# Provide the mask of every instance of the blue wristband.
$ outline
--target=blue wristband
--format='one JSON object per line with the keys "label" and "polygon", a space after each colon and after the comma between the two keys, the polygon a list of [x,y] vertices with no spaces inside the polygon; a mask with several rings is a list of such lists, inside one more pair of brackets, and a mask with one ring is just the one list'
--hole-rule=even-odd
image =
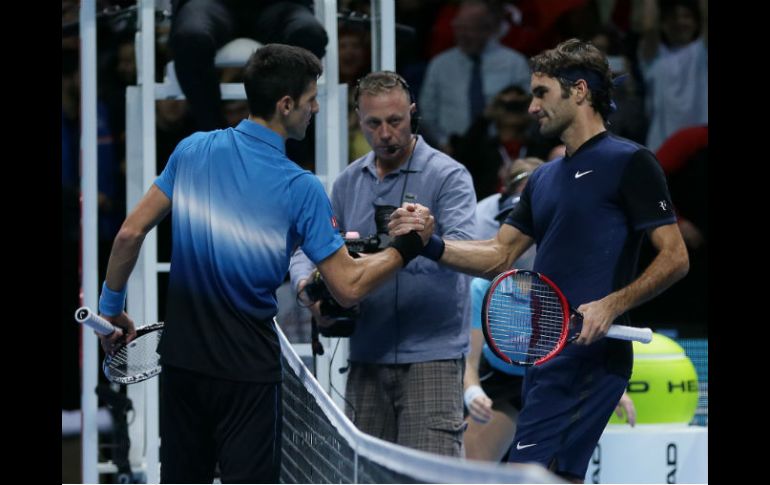
{"label": "blue wristband", "polygon": [[105,281],[102,286],[102,290],[99,301],[99,313],[108,316],[116,316],[121,314],[124,310],[126,295],[126,288],[120,291],[114,291],[108,288]]}
{"label": "blue wristband", "polygon": [[445,248],[445,244],[443,240],[439,237],[437,235],[433,234],[426,245],[424,247],[421,253],[421,255],[426,257],[434,261],[439,261],[444,252]]}

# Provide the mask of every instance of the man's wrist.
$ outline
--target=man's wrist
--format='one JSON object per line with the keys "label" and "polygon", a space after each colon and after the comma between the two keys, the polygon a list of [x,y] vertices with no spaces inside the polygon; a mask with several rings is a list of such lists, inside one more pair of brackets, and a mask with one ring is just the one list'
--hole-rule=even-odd
{"label": "man's wrist", "polygon": [[99,313],[108,316],[116,316],[121,314],[124,310],[126,297],[126,287],[119,291],[114,291],[107,287],[106,280],[103,284],[101,294],[99,300]]}
{"label": "man's wrist", "polygon": [[464,395],[464,401],[467,408],[470,408],[472,402],[476,397],[481,396],[486,396],[486,394],[480,386],[476,385],[471,385],[465,390]]}
{"label": "man's wrist", "polygon": [[423,248],[422,239],[416,231],[408,232],[410,233],[393,238],[389,246],[397,250],[400,254],[403,260],[403,266],[405,267],[411,260],[420,255]]}
{"label": "man's wrist", "polygon": [[445,248],[445,242],[441,238],[434,234],[433,234],[429,240],[427,244],[422,250],[421,255],[438,262],[441,258],[444,252]]}

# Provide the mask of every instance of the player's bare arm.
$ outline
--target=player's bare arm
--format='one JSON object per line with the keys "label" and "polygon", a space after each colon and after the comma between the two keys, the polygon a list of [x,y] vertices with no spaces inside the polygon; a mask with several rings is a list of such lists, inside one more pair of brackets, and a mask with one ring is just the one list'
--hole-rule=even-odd
{"label": "player's bare arm", "polygon": [[[348,252],[347,247],[343,245],[339,250],[318,264],[318,268],[335,300],[344,307],[353,306],[366,296],[369,292],[404,266],[404,261],[399,251],[392,247],[387,248],[383,251],[364,258],[353,259]],[[420,236],[419,244],[424,245],[432,233],[433,229],[433,221],[428,210],[423,213],[412,210],[402,218],[402,228],[405,235],[412,231],[417,231]]]}
{"label": "player's bare arm", "polygon": [[[152,185],[134,209],[128,216],[122,225],[115,239],[110,255],[105,279],[107,287],[115,291],[123,289],[126,285],[129,277],[135,265],[144,240],[148,232],[158,224],[168,213],[171,209],[171,201],[156,185]],[[131,341],[136,335],[134,321],[124,312],[114,316],[103,315],[103,317],[119,328],[109,336],[100,336],[101,343],[106,352],[112,348],[116,342],[122,340],[124,331],[126,335],[126,341]]]}
{"label": "player's bare arm", "polygon": [[[452,240],[444,241],[445,248],[439,262],[453,269],[464,273],[491,279],[498,274],[510,268],[513,262],[533,244],[533,239],[512,226],[504,223],[495,238],[483,241],[458,241]],[[408,208],[402,208],[395,211],[391,217],[389,228],[391,236],[407,233],[410,213]],[[430,210],[426,207],[415,203],[416,210],[425,212],[432,221]],[[421,235],[425,237],[424,231]]]}
{"label": "player's bare arm", "polygon": [[583,328],[580,336],[575,342],[579,344],[589,344],[604,336],[615,318],[629,310],[657,296],[686,275],[689,269],[689,260],[687,250],[677,224],[669,224],[652,229],[648,234],[657,254],[652,262],[637,279],[627,286],[599,300],[581,305],[577,311],[583,315]]}

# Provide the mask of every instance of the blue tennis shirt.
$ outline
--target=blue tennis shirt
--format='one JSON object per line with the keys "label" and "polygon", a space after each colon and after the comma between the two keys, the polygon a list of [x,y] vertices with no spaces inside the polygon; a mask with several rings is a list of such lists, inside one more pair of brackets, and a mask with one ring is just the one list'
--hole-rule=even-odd
{"label": "blue tennis shirt", "polygon": [[259,382],[277,382],[281,377],[280,349],[271,318],[277,313],[276,290],[282,283],[288,270],[290,255],[300,244],[312,261],[319,263],[344,245],[334,221],[330,202],[319,180],[310,172],[301,168],[286,157],[284,141],[278,134],[252,121],[244,120],[236,128],[196,133],[179,143],[155,184],[172,200],[172,253],[165,329],[159,348],[163,363],[225,379]]}
{"label": "blue tennis shirt", "polygon": [[[562,291],[574,309],[586,302],[598,300],[629,284],[636,278],[639,249],[648,229],[677,222],[663,171],[651,152],[642,146],[604,131],[588,140],[572,155],[556,159],[537,168],[530,178],[518,203],[505,221],[533,238],[538,246],[533,270],[549,277]],[[568,345],[562,353],[604,362],[614,373],[630,376],[632,357],[631,343],[614,339],[601,339],[590,346]],[[623,315],[614,323],[627,324],[629,316]]]}

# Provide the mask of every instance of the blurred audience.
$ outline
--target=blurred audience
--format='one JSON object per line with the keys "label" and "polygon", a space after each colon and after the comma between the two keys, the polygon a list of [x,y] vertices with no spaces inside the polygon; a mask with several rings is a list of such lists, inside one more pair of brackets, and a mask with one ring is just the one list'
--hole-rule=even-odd
{"label": "blurred audience", "polygon": [[519,53],[500,44],[496,39],[501,14],[495,3],[482,0],[463,0],[452,23],[457,45],[432,59],[428,65],[420,94],[423,134],[431,144],[452,155],[449,137],[454,134],[464,134],[476,117],[482,114],[486,105],[500,90],[510,85],[516,85],[527,90],[530,82],[530,69],[526,58]]}
{"label": "blurred audience", "polygon": [[706,0],[644,0],[644,11],[639,52],[640,66],[643,72],[646,90],[646,104],[650,122],[646,143],[649,150],[656,151],[666,139],[681,128],[708,123],[708,9]]}

